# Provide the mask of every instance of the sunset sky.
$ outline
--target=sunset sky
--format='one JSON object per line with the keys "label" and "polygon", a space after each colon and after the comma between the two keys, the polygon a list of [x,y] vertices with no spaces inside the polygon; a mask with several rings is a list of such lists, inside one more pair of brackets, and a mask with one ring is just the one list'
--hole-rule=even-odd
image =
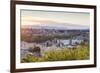
{"label": "sunset sky", "polygon": [[90,22],[90,18],[89,20],[90,14],[88,13],[79,13],[65,12],[61,12],[47,11],[41,11],[27,10],[21,10],[21,25],[42,25],[46,24],[47,25],[57,23],[55,24],[60,23],[70,23],[74,25],[87,26],[89,26]]}

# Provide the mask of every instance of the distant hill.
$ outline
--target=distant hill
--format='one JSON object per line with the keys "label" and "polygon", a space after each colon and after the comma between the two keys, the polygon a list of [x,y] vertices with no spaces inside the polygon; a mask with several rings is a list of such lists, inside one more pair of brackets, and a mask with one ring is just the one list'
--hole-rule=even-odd
{"label": "distant hill", "polygon": [[83,27],[83,25],[75,24],[67,23],[63,23],[51,22],[52,23],[48,22],[50,23],[45,23],[37,24],[33,25],[35,24],[31,25],[23,25],[20,27],[25,28],[39,29],[54,29],[63,30],[61,29],[66,30],[74,30],[72,29],[76,30],[80,30],[78,29],[82,30],[81,29],[83,30],[86,29],[84,30],[89,29],[89,26],[84,25]]}

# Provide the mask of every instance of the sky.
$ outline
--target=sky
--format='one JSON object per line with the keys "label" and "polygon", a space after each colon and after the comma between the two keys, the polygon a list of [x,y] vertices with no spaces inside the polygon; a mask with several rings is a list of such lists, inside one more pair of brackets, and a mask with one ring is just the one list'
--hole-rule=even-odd
{"label": "sky", "polygon": [[[44,25],[44,24],[48,25],[60,23],[62,24],[62,23],[66,24],[64,23],[69,23],[75,26],[76,25],[85,26],[89,26],[90,22],[90,17],[89,19],[90,15],[89,13],[83,13],[69,12],[64,12],[56,11],[58,12],[50,11],[42,11],[36,10],[38,11],[34,10],[21,10],[21,25],[34,25],[32,26],[37,25]],[[68,26],[66,25],[68,24],[64,25],[64,26]]]}

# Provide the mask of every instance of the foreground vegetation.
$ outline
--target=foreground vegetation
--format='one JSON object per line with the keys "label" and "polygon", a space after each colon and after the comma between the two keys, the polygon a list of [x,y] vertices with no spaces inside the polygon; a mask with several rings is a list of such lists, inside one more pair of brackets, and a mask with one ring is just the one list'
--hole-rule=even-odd
{"label": "foreground vegetation", "polygon": [[43,56],[41,57],[37,57],[29,54],[23,58],[21,60],[22,63],[29,62],[39,62],[52,61],[59,61],[72,60],[84,60],[89,59],[89,47],[88,43],[83,44],[85,43],[80,43],[82,44],[72,48],[62,48],[58,49],[60,48],[56,49],[51,49],[45,52],[43,52]]}

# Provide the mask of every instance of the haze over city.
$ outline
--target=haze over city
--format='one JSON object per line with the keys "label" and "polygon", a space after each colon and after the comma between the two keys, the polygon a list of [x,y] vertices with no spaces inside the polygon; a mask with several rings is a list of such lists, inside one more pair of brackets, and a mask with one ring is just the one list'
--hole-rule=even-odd
{"label": "haze over city", "polygon": [[65,28],[74,29],[72,28],[79,29],[77,28],[84,29],[88,29],[89,28],[90,20],[89,18],[90,14],[88,13],[81,13],[67,12],[61,12],[47,11],[41,11],[27,10],[21,10],[21,24],[23,27],[26,26],[32,26],[36,27],[39,26],[50,27],[54,27],[61,28],[59,27]]}

